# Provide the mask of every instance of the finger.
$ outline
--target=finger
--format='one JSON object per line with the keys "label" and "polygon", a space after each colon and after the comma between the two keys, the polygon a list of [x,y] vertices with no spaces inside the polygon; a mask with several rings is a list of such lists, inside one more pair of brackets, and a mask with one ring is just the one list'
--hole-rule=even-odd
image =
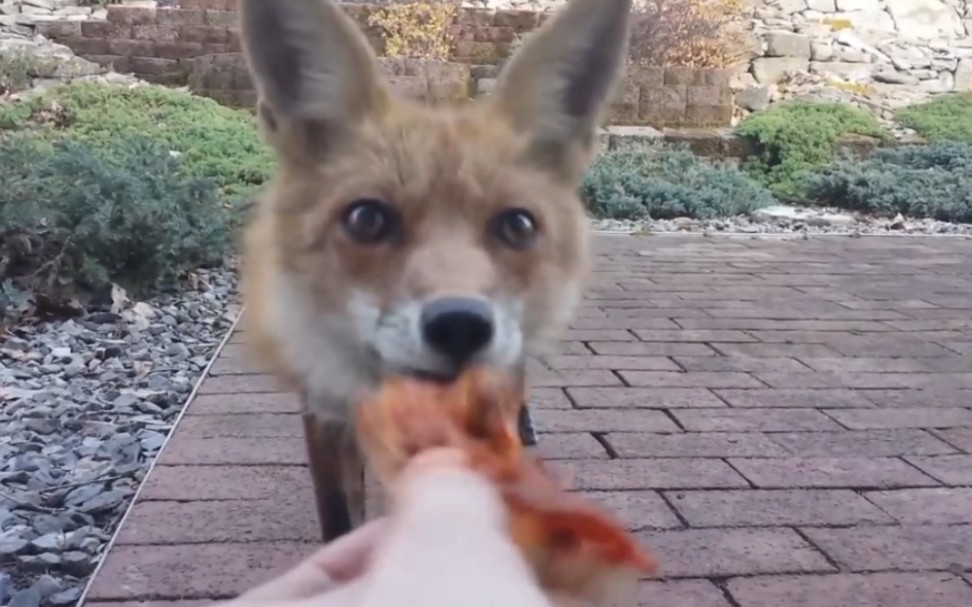
{"label": "finger", "polygon": [[297,597],[280,599],[276,596],[270,597],[264,597],[248,594],[228,602],[211,606],[215,607],[347,607],[358,604],[361,591],[365,582],[361,577],[345,584],[331,587],[321,592],[302,597]]}
{"label": "finger", "polygon": [[296,567],[277,577],[243,594],[240,598],[247,602],[273,602],[291,600],[313,595],[335,587],[337,582],[321,569],[304,563],[302,563]]}
{"label": "finger", "polygon": [[287,607],[350,607],[359,603],[361,594],[368,583],[366,577],[360,577],[324,592],[300,598],[288,603]]}
{"label": "finger", "polygon": [[459,604],[469,607],[490,607],[498,603],[508,607],[548,607],[548,601],[540,590],[528,565],[508,535],[506,507],[494,485],[483,476],[459,464],[462,460],[455,454],[442,453],[424,458],[403,473],[397,491],[398,505],[381,550],[377,552],[367,575],[368,584],[362,595],[361,607],[383,607],[391,603],[404,607],[447,607]]}
{"label": "finger", "polygon": [[371,521],[332,542],[319,550],[308,559],[308,563],[323,571],[334,580],[342,582],[355,578],[360,575],[367,564],[375,548],[387,531],[387,519],[380,518]]}
{"label": "finger", "polygon": [[396,520],[407,519],[410,526],[429,524],[438,527],[444,525],[451,527],[472,525],[492,528],[506,526],[507,512],[498,490],[488,478],[466,466],[466,455],[453,449],[435,449],[417,456],[403,471],[394,488],[394,496],[396,500]]}
{"label": "finger", "polygon": [[550,607],[549,602],[539,587],[532,572],[522,555],[502,528],[474,524],[463,526],[416,524],[412,521],[397,521],[366,575],[359,579],[366,583],[356,607],[453,607],[458,604],[467,607]]}
{"label": "finger", "polygon": [[268,601],[291,600],[308,597],[333,589],[342,583],[355,578],[361,574],[382,534],[387,523],[379,518],[330,543],[317,551],[298,565],[285,573],[245,593],[241,598],[250,601]]}

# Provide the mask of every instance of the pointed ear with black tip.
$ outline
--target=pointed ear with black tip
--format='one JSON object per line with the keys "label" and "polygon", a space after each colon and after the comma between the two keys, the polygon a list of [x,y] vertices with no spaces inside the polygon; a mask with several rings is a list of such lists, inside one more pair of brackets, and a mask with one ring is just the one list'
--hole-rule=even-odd
{"label": "pointed ear with black tip", "polygon": [[603,111],[624,69],[632,0],[571,0],[559,13],[529,37],[523,47],[510,60],[501,73],[493,97],[493,102],[516,130],[528,138],[527,160],[538,164],[558,178],[571,183],[579,181],[595,148],[597,131]]}
{"label": "pointed ear with black tip", "polygon": [[258,111],[266,137],[281,153],[296,160],[325,152],[349,129],[369,115],[383,112],[387,96],[373,50],[355,22],[331,0],[240,0],[242,38],[245,56],[259,96]]}

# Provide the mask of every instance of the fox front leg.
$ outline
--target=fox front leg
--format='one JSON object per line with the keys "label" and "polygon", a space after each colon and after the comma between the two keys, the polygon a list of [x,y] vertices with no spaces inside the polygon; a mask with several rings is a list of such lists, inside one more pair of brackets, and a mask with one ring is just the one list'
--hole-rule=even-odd
{"label": "fox front leg", "polygon": [[517,425],[519,437],[523,445],[529,447],[536,446],[538,442],[538,437],[533,422],[527,394],[526,365],[524,364],[516,369],[515,379],[519,387],[519,393],[523,395],[523,401],[518,413]]}
{"label": "fox front leg", "polygon": [[365,512],[364,461],[350,426],[346,421],[322,419],[313,413],[304,412],[304,426],[309,465],[323,542],[329,542],[347,533],[364,522]]}
{"label": "fox front leg", "polygon": [[538,438],[534,426],[530,410],[527,402],[525,402],[519,412],[518,419],[518,430],[521,441],[524,446],[536,446],[538,443]]}

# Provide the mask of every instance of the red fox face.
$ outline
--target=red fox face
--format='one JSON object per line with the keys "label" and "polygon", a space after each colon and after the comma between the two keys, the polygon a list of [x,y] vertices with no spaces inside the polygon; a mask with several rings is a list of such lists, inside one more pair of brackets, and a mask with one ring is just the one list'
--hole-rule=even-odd
{"label": "red fox face", "polygon": [[349,362],[329,369],[370,368],[376,376],[400,372],[450,378],[472,363],[511,368],[564,327],[579,297],[588,260],[588,225],[576,188],[594,149],[599,118],[623,64],[630,0],[575,0],[533,35],[502,72],[493,95],[477,102],[452,106],[427,106],[395,97],[386,86],[371,48],[352,20],[330,0],[242,0],[244,48],[260,95],[259,115],[266,138],[277,150],[281,168],[261,207],[248,239],[249,311],[268,342],[278,341],[276,358],[292,368],[298,356],[337,357]]}

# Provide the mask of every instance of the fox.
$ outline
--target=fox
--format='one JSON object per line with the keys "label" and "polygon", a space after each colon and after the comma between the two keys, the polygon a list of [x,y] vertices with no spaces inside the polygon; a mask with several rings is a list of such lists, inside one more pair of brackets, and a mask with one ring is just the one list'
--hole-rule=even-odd
{"label": "fox", "polygon": [[[571,0],[532,34],[502,67],[491,95],[460,103],[429,102],[394,94],[362,29],[332,0],[239,0],[242,49],[257,95],[256,113],[262,135],[277,157],[275,174],[260,194],[244,234],[241,281],[248,343],[263,366],[299,397],[318,518],[325,542],[345,534],[364,521],[365,464],[353,433],[353,406],[388,378],[401,375],[448,383],[474,365],[506,370],[526,392],[526,360],[550,350],[558,342],[579,304],[592,261],[589,220],[577,190],[597,148],[599,126],[624,69],[631,0]],[[524,446],[537,444],[530,408],[524,403],[516,420]]]}

